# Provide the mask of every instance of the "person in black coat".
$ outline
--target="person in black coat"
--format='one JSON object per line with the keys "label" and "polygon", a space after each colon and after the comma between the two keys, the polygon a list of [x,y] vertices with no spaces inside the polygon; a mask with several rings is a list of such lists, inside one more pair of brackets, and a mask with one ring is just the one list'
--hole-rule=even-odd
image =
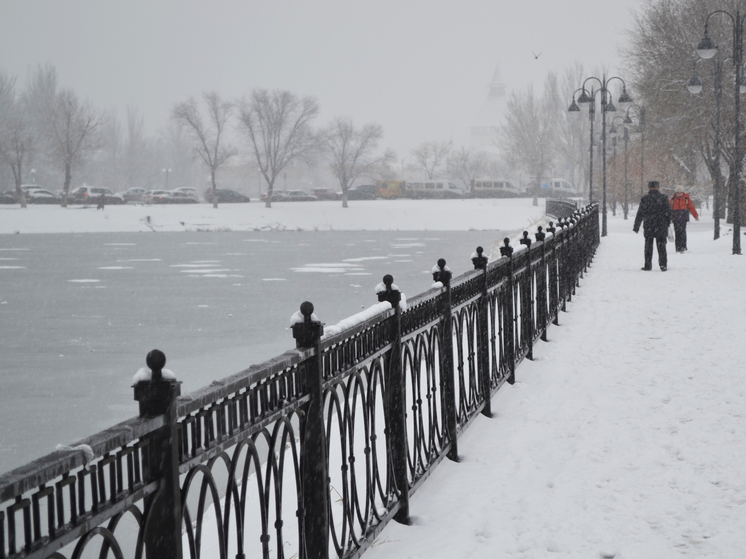
{"label": "person in black coat", "polygon": [[638,234],[641,223],[643,227],[645,241],[643,270],[648,271],[652,270],[653,242],[657,243],[658,263],[662,271],[667,271],[667,254],[666,247],[668,230],[672,215],[671,207],[667,196],[660,192],[658,181],[650,181],[648,185],[649,191],[641,200],[633,226],[633,231]]}

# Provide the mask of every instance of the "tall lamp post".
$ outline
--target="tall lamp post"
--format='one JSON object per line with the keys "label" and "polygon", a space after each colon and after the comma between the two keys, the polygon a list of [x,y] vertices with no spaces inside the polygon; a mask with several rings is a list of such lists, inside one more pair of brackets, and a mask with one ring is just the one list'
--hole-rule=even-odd
{"label": "tall lamp post", "polygon": [[[626,84],[622,78],[615,76],[608,78],[605,75],[600,79],[594,76],[587,78],[583,83],[580,89],[582,92],[576,102],[584,105],[588,104],[589,111],[595,111],[595,95],[599,93],[601,106],[602,131],[601,135],[602,139],[603,196],[602,197],[602,221],[601,236],[607,236],[607,180],[606,157],[606,112],[616,112],[616,109],[611,98],[611,93],[608,88],[609,84],[614,80],[618,80],[622,83],[623,91],[618,100],[620,107],[626,110],[632,103],[632,98],[626,93]],[[589,93],[585,85],[590,81],[598,82],[600,88],[595,91],[592,87]],[[573,103],[568,110],[573,112],[578,111],[576,103],[573,98]]]}
{"label": "tall lamp post", "polygon": [[[720,235],[721,197],[721,175],[720,166],[721,146],[720,131],[722,95],[722,66],[724,61],[719,56],[716,58],[715,87],[716,115],[715,120],[715,143],[714,166],[716,170],[715,182],[713,190],[713,203],[714,223],[713,240],[719,239]],[[686,85],[689,92],[696,95],[702,91],[702,83],[696,72],[696,63],[695,61],[693,74]]]}
{"label": "tall lamp post", "polygon": [[641,180],[640,185],[640,197],[644,196],[644,188],[645,184],[644,177],[644,156],[645,122],[645,109],[643,106],[633,103],[627,110],[624,120],[624,124],[627,129],[630,129],[635,124],[631,117],[631,113],[634,113],[638,122],[637,129],[641,136],[641,151],[640,176]]}
{"label": "tall lamp post", "polygon": [[[593,204],[593,158],[594,138],[594,134],[595,104],[592,104],[589,108],[590,134],[589,149],[589,203]],[[568,111],[572,113],[579,113],[581,109],[577,104],[575,98],[575,93],[582,91],[582,87],[573,93],[573,99]]]}
{"label": "tall lamp post", "polygon": [[[623,130],[624,150],[624,195],[623,212],[624,220],[628,220],[628,197],[629,199],[628,190],[628,146],[629,132],[626,126],[622,126]],[[624,125],[626,118],[620,117],[615,117],[612,123],[611,135],[614,137],[618,136],[618,131],[613,123],[618,119],[620,119]]]}
{"label": "tall lamp post", "polygon": [[737,9],[735,16],[724,10],[717,10],[710,13],[705,20],[704,36],[697,45],[697,51],[700,57],[707,59],[714,57],[718,49],[717,45],[708,33],[708,26],[710,18],[717,14],[724,14],[731,20],[733,37],[733,61],[735,69],[735,88],[734,157],[734,192],[733,215],[733,241],[732,254],[741,255],[740,230],[740,185],[742,158],[740,146],[740,95],[746,88],[742,76],[743,48],[743,26],[744,20]]}
{"label": "tall lamp post", "polygon": [[165,190],[168,190],[169,178],[170,173],[172,172],[172,168],[164,168],[163,167],[162,172],[165,176]]}

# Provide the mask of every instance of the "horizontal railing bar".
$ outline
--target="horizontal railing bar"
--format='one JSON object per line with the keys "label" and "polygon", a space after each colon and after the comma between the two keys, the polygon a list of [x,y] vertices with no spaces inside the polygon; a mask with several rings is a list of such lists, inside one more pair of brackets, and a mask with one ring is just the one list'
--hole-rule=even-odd
{"label": "horizontal railing bar", "polygon": [[[42,484],[47,483],[76,468],[86,465],[87,459],[83,450],[74,449],[55,451],[51,453],[4,474],[0,475],[0,503],[10,500],[30,490],[36,489]],[[90,446],[95,456],[97,457],[122,447],[156,430],[164,425],[164,416],[159,416],[154,418],[146,419],[137,417],[129,419],[112,427],[77,442],[74,446],[85,445]]]}

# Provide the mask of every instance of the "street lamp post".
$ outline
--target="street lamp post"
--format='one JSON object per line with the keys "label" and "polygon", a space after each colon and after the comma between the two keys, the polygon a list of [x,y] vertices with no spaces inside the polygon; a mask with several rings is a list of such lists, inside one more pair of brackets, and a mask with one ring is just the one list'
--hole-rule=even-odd
{"label": "street lamp post", "polygon": [[732,254],[741,255],[740,230],[740,183],[742,163],[741,159],[740,136],[740,94],[746,90],[742,75],[743,49],[743,18],[737,9],[735,16],[724,10],[717,10],[710,13],[705,20],[704,36],[697,45],[697,52],[701,58],[708,59],[714,57],[718,50],[718,46],[708,34],[708,26],[710,18],[717,14],[724,14],[731,20],[733,36],[733,61],[735,69],[735,100],[734,107],[735,111],[734,126],[734,186],[733,217],[733,239]]}
{"label": "street lamp post", "polygon": [[625,128],[629,128],[634,124],[630,114],[633,110],[638,121],[637,129],[641,136],[641,142],[640,185],[640,197],[644,196],[644,188],[645,184],[644,177],[644,161],[645,117],[645,110],[643,106],[634,103],[627,109],[624,121]]}
{"label": "street lamp post", "polygon": [[[715,85],[716,114],[715,121],[715,143],[714,166],[716,173],[713,191],[713,202],[714,224],[713,239],[717,240],[720,236],[721,196],[721,174],[720,167],[721,145],[720,132],[722,92],[722,68],[723,62],[720,57],[716,57]],[[689,92],[696,95],[702,90],[702,83],[696,73],[696,61],[694,67],[694,72],[687,84],[687,88]]]}
{"label": "street lamp post", "polygon": [[[589,151],[589,203],[593,204],[593,158],[594,136],[594,129],[593,131],[595,115],[595,103],[591,103],[589,107],[590,134]],[[575,93],[582,90],[582,88],[577,90],[573,95],[573,99],[571,105],[568,110],[570,112],[575,112],[579,113],[580,109],[575,100]]]}
{"label": "street lamp post", "polygon": [[168,190],[169,178],[170,173],[172,172],[172,168],[163,168],[161,173],[165,174],[165,190]]}
{"label": "street lamp post", "polygon": [[[588,104],[589,111],[595,111],[595,95],[599,93],[601,106],[602,140],[602,158],[603,180],[602,209],[602,219],[601,236],[607,236],[607,179],[606,156],[606,112],[616,112],[616,109],[611,98],[611,94],[608,88],[611,81],[618,80],[622,83],[623,91],[618,100],[619,106],[625,109],[632,104],[632,100],[626,91],[626,84],[622,78],[615,76],[608,78],[604,75],[601,79],[593,76],[586,79],[580,89],[582,92],[577,102],[581,104]],[[598,82],[600,89],[595,90],[591,88],[590,95],[586,87],[586,83],[592,80]],[[574,112],[579,110],[573,97],[573,102],[569,109],[570,111]]]}
{"label": "street lamp post", "polygon": [[[624,220],[628,219],[629,196],[628,193],[628,146],[629,132],[626,126],[623,125],[624,155],[624,195],[623,212]],[[618,131],[614,132],[614,127],[613,123],[617,118],[621,119],[623,124],[626,122],[626,118],[620,117],[616,117],[612,123],[612,134],[618,134]]]}

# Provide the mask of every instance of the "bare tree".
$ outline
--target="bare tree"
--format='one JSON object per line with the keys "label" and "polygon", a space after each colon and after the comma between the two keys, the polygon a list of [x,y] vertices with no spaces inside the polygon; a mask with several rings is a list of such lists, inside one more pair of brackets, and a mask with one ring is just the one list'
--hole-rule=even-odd
{"label": "bare tree", "polygon": [[53,160],[64,167],[64,176],[62,206],[66,207],[73,170],[82,164],[86,153],[98,147],[98,140],[95,134],[103,122],[103,115],[87,101],[80,101],[77,95],[71,90],[62,90],[56,96],[53,111],[49,118],[48,128],[49,132],[51,156]]}
{"label": "bare tree", "polygon": [[271,200],[276,179],[289,163],[297,159],[308,159],[318,150],[319,140],[311,128],[311,123],[318,114],[319,108],[315,99],[311,97],[299,98],[292,93],[287,91],[258,89],[253,91],[249,99],[241,102],[240,119],[243,130],[247,135],[258,167],[267,184],[266,207],[271,207]]}
{"label": "bare tree", "polygon": [[[732,41],[732,22],[722,15],[709,20],[708,33],[721,48],[716,60],[700,60],[694,49],[704,30],[707,15],[716,10],[744,8],[743,2],[714,0],[651,0],[635,16],[635,24],[630,32],[625,57],[630,69],[637,102],[645,106],[645,153],[646,167],[657,164],[659,168],[676,170],[673,175],[654,177],[671,185],[682,170],[689,189],[696,181],[699,163],[704,163],[713,183],[722,176],[724,170],[728,169],[728,208],[734,208],[735,180],[735,134],[732,125],[735,119],[735,103],[733,87],[735,77],[733,61],[730,57]],[[722,90],[720,128],[720,142],[722,162],[715,156],[717,68],[721,68]],[[698,95],[691,95],[685,86],[694,73],[702,80],[703,88]],[[648,158],[648,153],[674,161],[674,165]],[[741,210],[746,211],[746,193],[742,188]],[[721,216],[724,205],[721,201],[720,206]]]}
{"label": "bare tree", "polygon": [[411,151],[419,167],[425,171],[428,179],[434,179],[437,171],[441,165],[445,163],[452,148],[452,140],[445,142],[425,142]]}
{"label": "bare tree", "polygon": [[552,101],[546,93],[542,100],[536,97],[531,86],[525,91],[518,93],[514,92],[510,95],[505,112],[505,124],[500,131],[507,160],[511,166],[520,168],[527,172],[533,180],[534,205],[538,205],[538,196],[542,178],[551,167],[554,153],[554,142],[556,131],[556,115],[551,109]]}
{"label": "bare tree", "polygon": [[348,207],[348,190],[361,175],[370,175],[376,169],[393,160],[395,156],[389,149],[379,156],[374,154],[383,135],[383,131],[380,125],[374,124],[367,124],[356,130],[351,119],[338,117],[324,131],[323,138],[332,172],[339,182],[342,192],[342,207]]}
{"label": "bare tree", "polygon": [[0,72],[0,158],[10,167],[14,180],[16,197],[22,207],[26,208],[26,201],[21,186],[23,182],[23,174],[34,147],[34,129],[24,106],[23,98],[19,98],[15,90],[15,78]]}
{"label": "bare tree", "polygon": [[225,162],[236,154],[237,150],[230,146],[224,145],[224,136],[235,106],[232,102],[222,100],[218,92],[207,92],[203,94],[208,116],[206,123],[199,109],[196,100],[192,99],[175,105],[172,114],[173,118],[185,126],[193,138],[196,150],[201,159],[210,170],[213,205],[214,209],[218,207],[218,201],[216,183],[216,172]]}
{"label": "bare tree", "polygon": [[447,173],[449,177],[462,183],[467,190],[470,192],[473,181],[481,175],[485,174],[489,168],[489,159],[486,153],[470,147],[463,147],[450,154],[447,160]]}

